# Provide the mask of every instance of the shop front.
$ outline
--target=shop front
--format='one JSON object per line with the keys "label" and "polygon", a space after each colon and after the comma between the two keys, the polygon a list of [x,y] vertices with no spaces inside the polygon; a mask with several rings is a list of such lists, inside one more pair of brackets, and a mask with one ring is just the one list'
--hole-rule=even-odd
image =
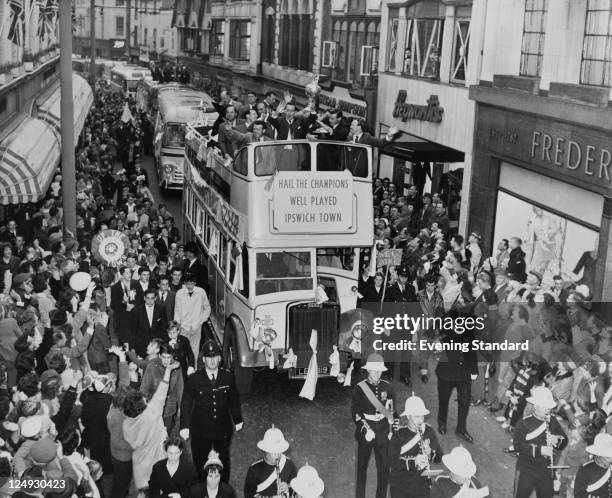
{"label": "shop front", "polygon": [[414,184],[420,192],[440,193],[447,206],[452,231],[463,233],[467,214],[465,194],[470,172],[465,169],[471,162],[472,126],[474,104],[469,101],[467,88],[423,80],[409,79],[385,73],[379,76],[378,123],[377,136],[384,136],[391,125],[397,127],[401,133],[395,140],[379,150],[377,173],[380,178],[388,177],[400,190]]}
{"label": "shop front", "polygon": [[[497,92],[494,88],[473,87],[471,95],[477,102],[469,222],[470,230],[481,232],[486,250],[493,251],[501,239],[521,238],[528,270],[534,270],[543,275],[544,285],[552,284],[553,276],[560,275],[567,281],[575,281],[588,286],[595,300],[612,299],[612,273],[610,257],[610,221],[612,210],[612,131],[605,123],[610,121],[609,110],[544,97]],[[589,257],[596,262],[585,271],[583,264]]]}

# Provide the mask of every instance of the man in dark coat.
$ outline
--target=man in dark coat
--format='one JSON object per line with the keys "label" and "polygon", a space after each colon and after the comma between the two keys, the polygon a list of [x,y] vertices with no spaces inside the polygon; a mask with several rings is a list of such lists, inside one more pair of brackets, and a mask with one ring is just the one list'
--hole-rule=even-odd
{"label": "man in dark coat", "polygon": [[[406,303],[415,303],[417,300],[414,286],[409,281],[410,274],[407,267],[402,267],[398,272],[398,281],[388,287],[385,296],[385,302],[390,303],[397,303],[394,307],[389,308],[388,312],[393,316],[398,313],[406,312]],[[409,360],[408,353],[397,351],[394,356],[394,362],[387,362],[393,378],[395,376],[396,364],[399,363],[399,376],[401,381],[407,385],[411,386],[411,364]],[[392,333],[398,336],[398,340],[403,339],[402,335],[405,335],[406,331],[400,330]]]}
{"label": "man in dark coat", "polygon": [[[452,391],[456,388],[458,400],[458,419],[455,433],[469,443],[473,442],[473,438],[467,431],[466,425],[471,393],[471,382],[477,379],[478,371],[476,352],[471,350],[470,346],[474,335],[471,331],[467,330],[461,334],[454,331],[448,331],[442,335],[441,342],[444,348],[436,370],[436,374],[438,378],[438,397],[439,401],[438,418],[438,430],[441,435],[446,433],[448,406]],[[452,316],[455,320],[462,318],[455,312]],[[467,352],[463,352],[463,348],[467,349]]]}
{"label": "man in dark coat", "polygon": [[115,312],[118,339],[120,344],[129,343],[130,337],[129,337],[132,326],[132,316],[131,312],[135,306],[134,299],[131,299],[130,292],[132,281],[132,271],[128,268],[123,266],[119,268],[120,280],[111,286],[111,299],[110,308]]}
{"label": "man in dark coat", "polygon": [[[347,141],[357,144],[362,144],[369,145],[373,147],[383,147],[391,141],[398,132],[396,127],[390,127],[385,138],[377,138],[369,133],[365,132],[366,125],[364,119],[355,119],[351,121],[349,137]],[[368,165],[367,160],[367,154],[365,149],[361,147],[353,147],[351,152],[347,158],[347,167],[353,176],[362,177],[366,177]]]}
{"label": "man in dark coat", "polygon": [[186,258],[184,264],[184,273],[189,273],[195,276],[196,285],[202,288],[208,293],[208,272],[205,266],[197,259],[198,250],[195,242],[191,241],[186,244],[184,250]]}
{"label": "man in dark coat", "polygon": [[512,275],[514,280],[516,280],[525,284],[527,276],[526,271],[525,252],[521,249],[522,241],[519,237],[512,237],[509,242],[510,251],[508,264],[507,267],[507,273]]}
{"label": "man in dark coat", "polygon": [[130,340],[130,347],[135,350],[138,355],[145,358],[147,346],[153,338],[159,338],[165,340],[167,336],[168,321],[165,310],[161,304],[156,302],[156,293],[154,289],[148,289],[145,293],[144,304],[136,307],[133,311],[133,325],[132,336]]}
{"label": "man in dark coat", "polygon": [[305,139],[309,129],[313,122],[313,119],[316,120],[316,114],[312,114],[307,117],[299,115],[296,115],[296,106],[294,102],[287,102],[284,111],[284,116],[279,116],[274,113],[273,117],[269,117],[269,122],[277,131],[277,140],[290,140]]}
{"label": "man in dark coat", "polygon": [[240,400],[233,375],[230,371],[219,367],[221,360],[221,351],[218,345],[210,339],[204,345],[202,352],[204,367],[188,377],[186,382],[181,405],[180,434],[185,440],[191,439],[191,446],[194,463],[201,479],[205,477],[203,473],[203,466],[209,452],[213,447],[218,452],[224,468],[224,472],[222,478],[223,482],[229,482],[230,470],[230,444],[234,429],[239,432],[243,426]]}

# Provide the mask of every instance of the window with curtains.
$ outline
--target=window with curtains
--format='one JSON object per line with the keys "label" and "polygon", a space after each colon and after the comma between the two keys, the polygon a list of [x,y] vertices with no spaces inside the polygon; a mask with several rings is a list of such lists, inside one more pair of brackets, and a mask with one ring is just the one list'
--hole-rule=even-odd
{"label": "window with curtains", "polygon": [[331,42],[334,41],[335,57],[334,63],[330,71],[331,77],[335,80],[349,82],[358,87],[371,86],[376,75],[377,69],[377,49],[379,44],[380,30],[380,21],[363,18],[357,19],[338,18],[333,21]]}
{"label": "window with curtains", "polygon": [[580,81],[582,84],[602,86],[610,86],[611,82],[612,38],[612,0],[587,0],[587,10],[585,32],[583,46]]}
{"label": "window with curtains", "polygon": [[124,17],[119,17],[119,16],[115,18],[116,24],[116,37],[124,37],[125,35],[125,31],[124,27],[125,27]]}
{"label": "window with curtains", "polygon": [[471,30],[470,26],[471,12],[471,7],[457,7],[455,15],[454,34],[451,68],[450,81],[458,83],[464,83],[466,76],[468,64],[468,54]]}
{"label": "window with curtains", "polygon": [[230,20],[230,58],[237,60],[244,61],[249,60],[250,56],[251,21],[249,20]]}
{"label": "window with curtains", "polygon": [[540,76],[544,49],[545,32],[545,28],[548,0],[526,0],[525,5],[525,10],[521,53],[520,72],[521,76]]}
{"label": "window with curtains", "polygon": [[265,62],[272,63],[274,60],[274,48],[275,26],[275,18],[274,14],[266,14],[263,19],[263,27],[262,31],[263,35],[262,44],[262,61]]}
{"label": "window with curtains", "polygon": [[225,21],[221,19],[215,19],[211,21],[210,42],[210,55],[224,56],[224,25]]}
{"label": "window with curtains", "polygon": [[282,66],[308,71],[312,70],[312,64],[313,30],[314,26],[313,13],[313,3],[306,0],[285,0],[281,3],[280,30],[279,63]]}

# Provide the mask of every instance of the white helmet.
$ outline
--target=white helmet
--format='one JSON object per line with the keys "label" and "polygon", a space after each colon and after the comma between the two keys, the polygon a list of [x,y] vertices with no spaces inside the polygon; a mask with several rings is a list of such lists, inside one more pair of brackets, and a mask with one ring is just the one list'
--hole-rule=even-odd
{"label": "white helmet", "polygon": [[409,416],[423,416],[427,415],[431,412],[426,409],[424,402],[421,398],[414,395],[414,394],[406,399],[404,412],[400,415]]}

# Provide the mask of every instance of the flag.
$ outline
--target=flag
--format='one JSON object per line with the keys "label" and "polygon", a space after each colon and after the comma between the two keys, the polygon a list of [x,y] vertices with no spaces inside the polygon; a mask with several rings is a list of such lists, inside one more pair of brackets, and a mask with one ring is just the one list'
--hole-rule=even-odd
{"label": "flag", "polygon": [[126,101],[124,108],[121,118],[122,123],[127,123],[133,121],[133,117],[131,113],[127,102]]}
{"label": "flag", "polygon": [[9,24],[8,39],[13,43],[19,46],[23,46],[23,38],[24,20],[25,14],[24,9],[23,0],[8,0],[8,5],[10,10],[9,17]]}
{"label": "flag", "polygon": [[317,354],[318,338],[318,333],[316,329],[312,329],[309,344],[312,351],[312,355],[309,364],[308,370],[304,384],[299,394],[299,396],[313,401],[315,395],[318,376]]}
{"label": "flag", "polygon": [[39,8],[39,21],[37,34],[38,34],[39,39],[43,40],[47,37],[51,37],[56,34],[59,10],[57,0],[38,0],[37,4]]}

